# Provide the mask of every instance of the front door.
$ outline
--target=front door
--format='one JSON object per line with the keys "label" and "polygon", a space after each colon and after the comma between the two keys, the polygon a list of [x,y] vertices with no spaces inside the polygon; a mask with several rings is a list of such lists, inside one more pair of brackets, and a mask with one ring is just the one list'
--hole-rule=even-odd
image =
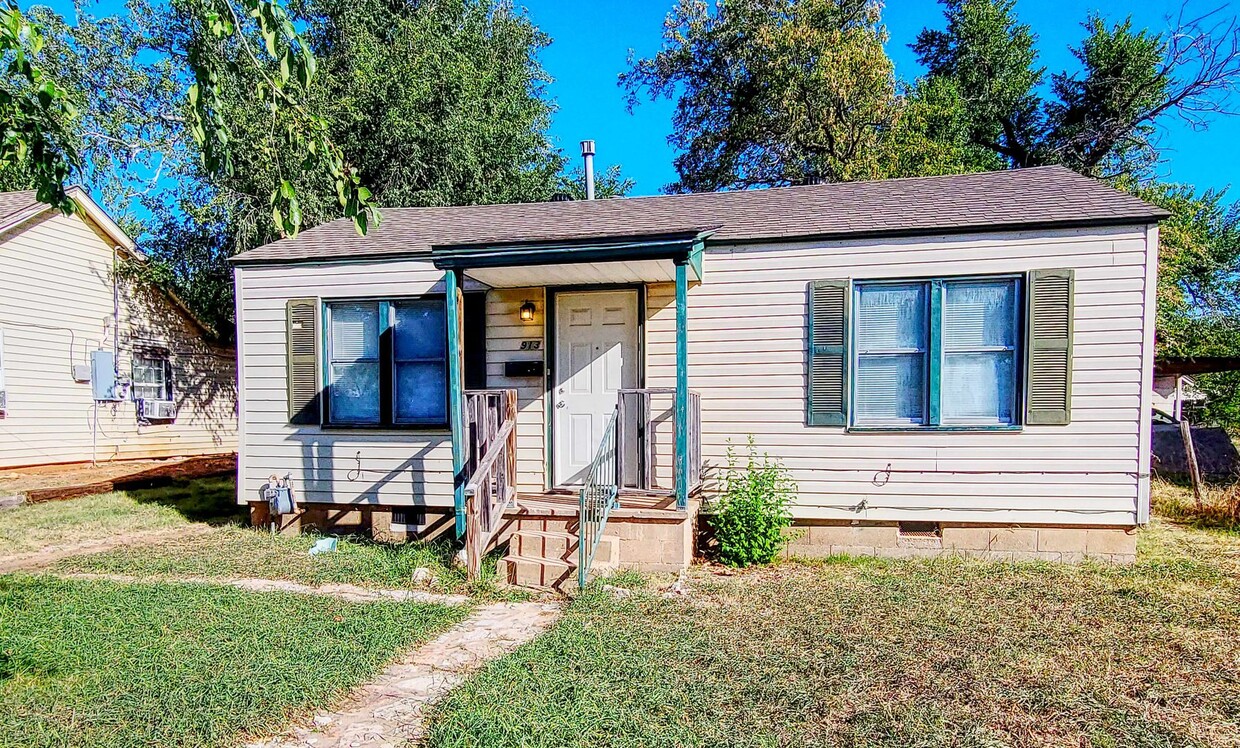
{"label": "front door", "polygon": [[567,292],[557,294],[555,305],[556,352],[551,396],[553,412],[552,429],[554,486],[568,486],[582,483],[604,434],[604,430],[616,406],[619,388],[637,388],[639,375],[638,352],[638,296],[635,290]]}

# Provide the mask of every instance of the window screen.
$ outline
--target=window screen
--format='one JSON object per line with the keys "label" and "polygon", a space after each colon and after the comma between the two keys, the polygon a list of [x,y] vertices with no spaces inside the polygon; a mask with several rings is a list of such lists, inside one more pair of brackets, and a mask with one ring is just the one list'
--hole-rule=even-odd
{"label": "window screen", "polygon": [[1016,403],[1016,361],[1017,349],[1016,280],[956,280],[944,283],[942,337],[943,343],[941,387],[942,421],[947,424],[1009,424],[1013,422]]}
{"label": "window screen", "polygon": [[393,342],[395,421],[402,423],[444,423],[447,419],[447,386],[445,309],[442,301],[419,300],[395,303],[394,308],[394,331]]}
{"label": "window screen", "polygon": [[892,424],[923,424],[925,419],[927,354],[928,350],[927,291],[925,284],[885,284],[859,287],[856,320],[857,365],[855,391],[855,411],[857,423]]}
{"label": "window screen", "polygon": [[328,352],[330,421],[341,423],[376,423],[380,422],[379,302],[354,303],[350,302],[329,304],[329,329]]}

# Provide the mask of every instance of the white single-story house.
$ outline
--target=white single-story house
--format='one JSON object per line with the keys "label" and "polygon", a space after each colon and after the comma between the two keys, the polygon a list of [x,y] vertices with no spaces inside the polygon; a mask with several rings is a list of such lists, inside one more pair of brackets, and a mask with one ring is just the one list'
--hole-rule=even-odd
{"label": "white single-story house", "polygon": [[506,569],[519,580],[559,581],[603,564],[674,570],[690,562],[697,500],[710,498],[728,446],[753,436],[758,449],[783,462],[798,485],[794,554],[966,552],[1000,558],[1133,558],[1133,529],[1148,520],[1155,272],[1160,209],[1058,166],[982,174],[575,202],[384,210],[382,226],[360,237],[348,221],[333,222],[235,257],[241,422],[238,500],[260,512],[268,476],[290,474],[300,505],[285,524],[357,524],[381,534],[454,527],[474,557],[493,542],[511,539]]}
{"label": "white single-story house", "polygon": [[70,216],[38,201],[32,191],[0,193],[0,469],[65,463],[234,453],[237,427],[234,349],[223,344],[176,299],[145,284],[122,277],[116,271],[122,261],[145,261],[131,238],[79,187],[68,191],[78,209]]}

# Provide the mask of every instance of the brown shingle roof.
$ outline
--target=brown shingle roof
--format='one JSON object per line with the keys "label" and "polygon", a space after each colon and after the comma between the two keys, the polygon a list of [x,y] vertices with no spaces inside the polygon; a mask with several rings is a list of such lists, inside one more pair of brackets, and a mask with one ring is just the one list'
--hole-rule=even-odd
{"label": "brown shingle roof", "polygon": [[1169,215],[1161,209],[1062,167],[1044,167],[977,174],[829,184],[744,191],[626,198],[606,200],[423,208],[384,208],[382,225],[361,238],[348,220],[338,220],[236,256],[234,262],[259,263],[369,256],[406,255],[429,251],[434,246],[460,244],[554,243],[661,234],[716,228],[711,244],[802,239],[950,233],[1031,227],[1139,223],[1152,222]]}
{"label": "brown shingle roof", "polygon": [[25,191],[0,192],[0,222],[9,217],[37,203],[37,199],[33,190]]}

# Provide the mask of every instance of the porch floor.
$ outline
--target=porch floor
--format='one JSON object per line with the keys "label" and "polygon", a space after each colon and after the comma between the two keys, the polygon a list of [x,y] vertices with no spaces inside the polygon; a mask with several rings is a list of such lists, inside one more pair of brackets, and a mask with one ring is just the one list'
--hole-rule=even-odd
{"label": "porch floor", "polygon": [[[627,489],[620,492],[618,508],[612,510],[611,517],[654,518],[670,518],[677,515],[687,516],[688,512],[677,508],[675,496],[662,492],[653,492]],[[539,493],[519,493],[517,497],[517,508],[507,515],[544,516],[577,516],[579,512],[579,495],[576,491],[558,490]],[[690,508],[694,507],[698,501],[690,496]]]}

